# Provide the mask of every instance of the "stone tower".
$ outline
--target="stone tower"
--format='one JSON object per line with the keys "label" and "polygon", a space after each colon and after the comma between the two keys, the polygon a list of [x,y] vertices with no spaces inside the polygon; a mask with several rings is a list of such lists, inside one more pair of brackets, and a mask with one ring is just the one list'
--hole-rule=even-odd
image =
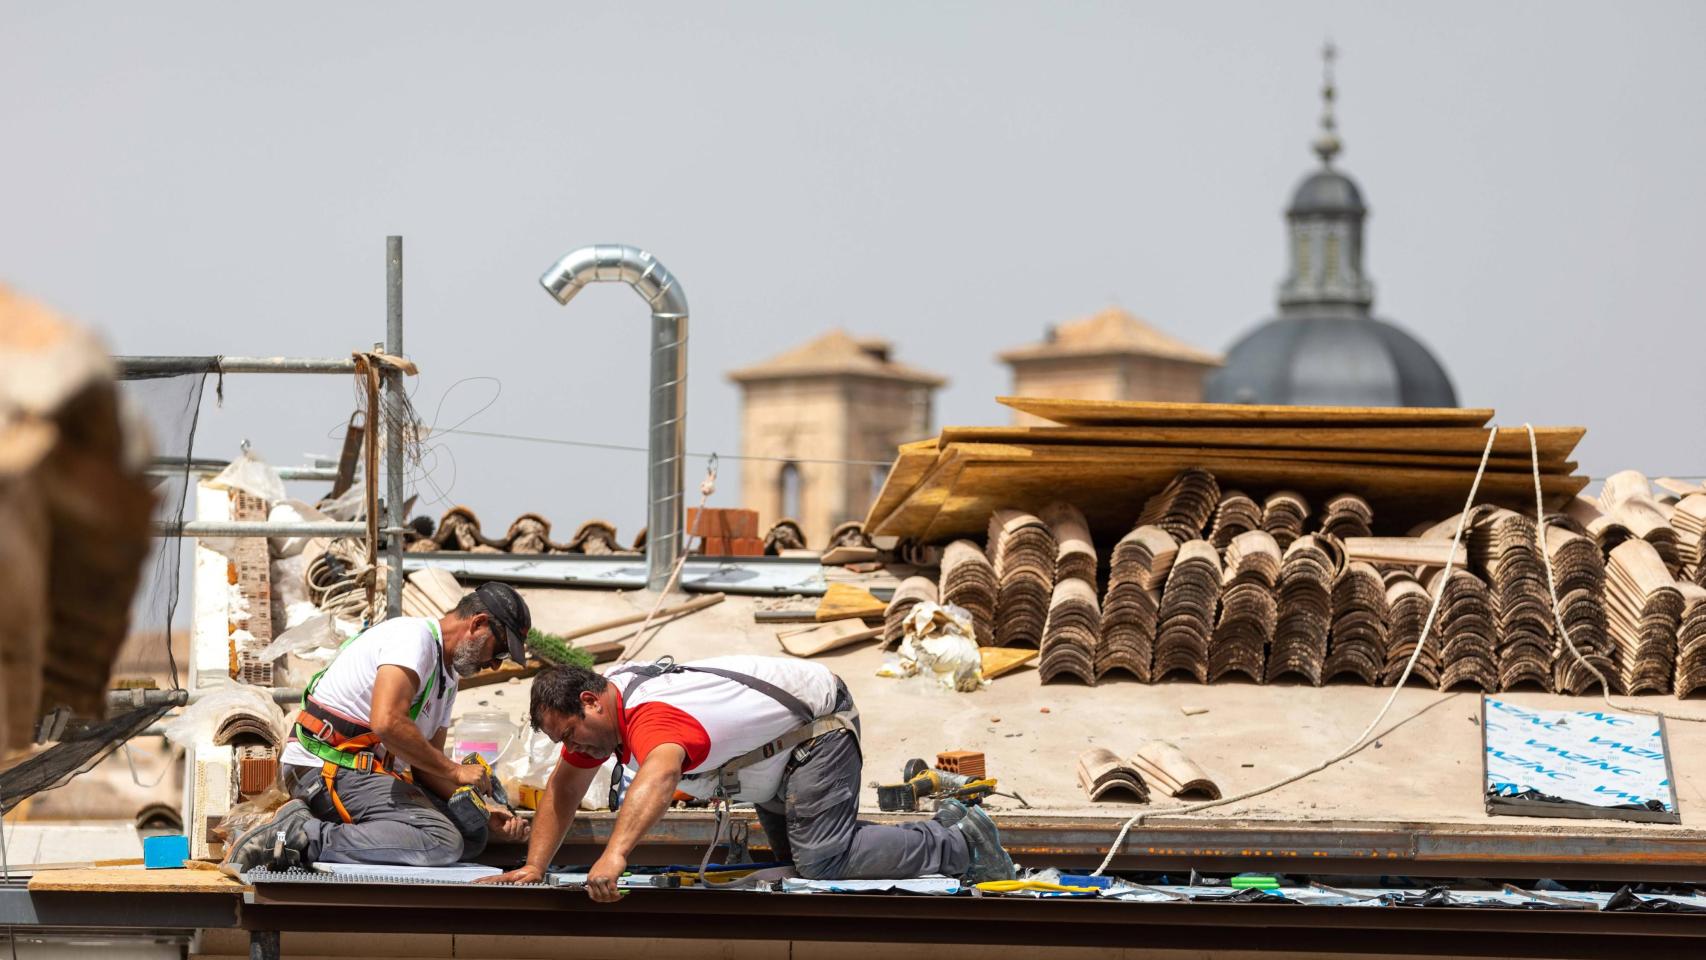
{"label": "stone tower", "polygon": [[742,390],[741,455],[751,458],[742,462],[742,505],[759,512],[761,530],[787,516],[799,522],[811,548],[822,548],[836,524],[865,517],[901,443],[926,438],[932,429],[933,394],[946,380],[893,361],[888,341],[856,338],[842,330],[833,330],[805,344],[760,363],[727,374]]}
{"label": "stone tower", "polygon": [[[1043,341],[1003,352],[999,358],[1011,367],[1014,396],[1104,400],[1136,400],[1198,402],[1203,399],[1204,377],[1218,367],[1221,358],[1178,340],[1122,309],[1110,308],[1087,318],[1051,327]],[[1031,426],[1045,421],[1014,410],[1014,424]]]}

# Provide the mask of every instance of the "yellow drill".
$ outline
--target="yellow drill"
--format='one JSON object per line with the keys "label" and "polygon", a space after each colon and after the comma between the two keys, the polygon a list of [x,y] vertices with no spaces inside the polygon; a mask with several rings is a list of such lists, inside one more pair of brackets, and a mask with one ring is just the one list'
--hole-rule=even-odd
{"label": "yellow drill", "polygon": [[[447,801],[449,815],[465,835],[479,834],[489,825],[490,808],[486,797],[481,795],[473,786],[462,786],[455,790]],[[514,814],[503,785],[490,765],[478,752],[465,755],[461,763],[481,766],[486,771],[490,788],[489,797],[493,802]]]}
{"label": "yellow drill", "polygon": [[877,786],[878,808],[885,812],[910,812],[918,810],[918,801],[927,797],[942,799],[951,797],[969,804],[979,803],[993,793],[997,784],[995,778],[976,778],[928,767],[921,758],[908,761],[903,771],[904,782]]}

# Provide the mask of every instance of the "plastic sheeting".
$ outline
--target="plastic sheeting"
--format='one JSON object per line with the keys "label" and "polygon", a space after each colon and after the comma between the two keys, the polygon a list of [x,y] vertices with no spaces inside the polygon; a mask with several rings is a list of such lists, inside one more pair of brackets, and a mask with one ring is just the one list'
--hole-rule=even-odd
{"label": "plastic sheeting", "polygon": [[1538,816],[1618,819],[1677,823],[1681,820],[1672,780],[1663,718],[1601,710],[1560,711],[1525,708],[1505,700],[1483,697],[1483,720],[1486,800],[1489,813]]}

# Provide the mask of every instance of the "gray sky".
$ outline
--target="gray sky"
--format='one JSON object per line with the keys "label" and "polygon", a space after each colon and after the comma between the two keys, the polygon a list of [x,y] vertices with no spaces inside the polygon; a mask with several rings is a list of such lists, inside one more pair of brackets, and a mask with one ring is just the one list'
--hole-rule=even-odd
{"label": "gray sky", "polygon": [[[644,444],[647,313],[631,290],[608,285],[558,308],[535,279],[564,250],[597,241],[649,247],[684,282],[692,307],[689,448],[735,452],[738,395],[722,374],[835,326],[896,340],[899,359],[950,376],[938,423],[1005,423],[993,399],[1009,382],[993,354],[1115,301],[1174,334],[1218,351],[1270,312],[1283,263],[1282,208],[1313,162],[1322,37],[1338,42],[1342,159],[1372,206],[1367,255],[1380,313],[1418,334],[1446,362],[1465,404],[1496,406],[1504,423],[1585,424],[1584,469],[1706,473],[1706,176],[1706,5],[1691,3],[561,4],[10,4],[0,10],[0,279],[100,328],[117,352],[338,355],[384,336],[383,237],[406,236],[408,353],[420,362],[419,409],[448,427],[487,404],[499,379],[503,393],[467,428],[622,444]],[[604,515],[631,535],[643,519],[643,455],[443,436],[432,480],[499,528],[521,510],[541,510],[563,527]],[[223,409],[206,402],[197,454],[229,457],[244,436],[274,463],[337,450],[331,434],[351,410],[352,386],[320,378],[228,379]],[[736,503],[737,475],[727,464],[719,500]]]}

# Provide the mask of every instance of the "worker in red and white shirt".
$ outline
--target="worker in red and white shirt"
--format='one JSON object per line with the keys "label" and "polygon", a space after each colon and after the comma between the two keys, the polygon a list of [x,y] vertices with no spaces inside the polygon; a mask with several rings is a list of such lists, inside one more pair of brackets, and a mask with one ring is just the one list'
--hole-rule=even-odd
{"label": "worker in red and white shirt", "polygon": [[599,902],[613,902],[632,850],[667,811],[678,790],[699,798],[753,803],[776,859],[792,862],[797,873],[811,879],[896,879],[943,873],[973,882],[1012,878],[1015,869],[984,809],[946,800],[933,820],[889,826],[857,820],[862,768],[857,713],[845,684],[827,668],[805,660],[749,656],[728,656],[687,663],[624,664],[606,676],[575,666],[552,667],[534,678],[531,697],[531,723],[564,747],[534,820],[526,865],[492,879],[496,882],[540,883],[598,769],[609,756],[634,772],[609,842],[588,876],[588,893]]}

